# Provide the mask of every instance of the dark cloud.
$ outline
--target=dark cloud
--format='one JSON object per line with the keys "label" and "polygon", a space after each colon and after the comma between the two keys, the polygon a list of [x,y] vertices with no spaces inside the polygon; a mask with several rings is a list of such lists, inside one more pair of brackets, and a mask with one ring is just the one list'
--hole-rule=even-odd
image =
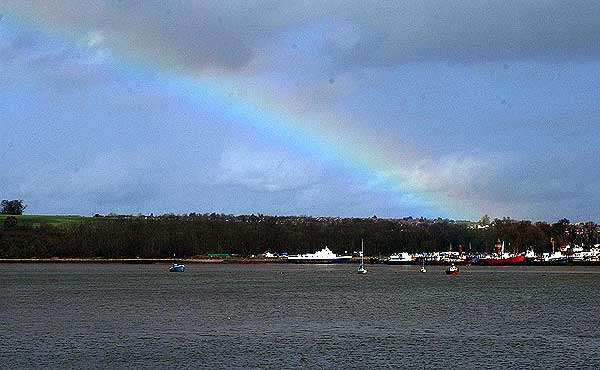
{"label": "dark cloud", "polygon": [[567,59],[598,56],[600,49],[599,23],[600,9],[598,2],[583,0],[567,2],[559,1],[530,1],[526,2],[504,1],[463,1],[459,2],[430,0],[422,2],[402,3],[396,2],[389,6],[378,6],[361,9],[354,7],[352,20],[360,37],[355,46],[345,51],[345,60],[352,63],[392,64],[423,61],[472,62],[503,60],[544,59]]}
{"label": "dark cloud", "polygon": [[[552,218],[556,207],[570,217],[597,216],[598,196],[591,189],[597,182],[598,152],[597,63],[580,63],[600,57],[600,4],[592,1],[419,1],[250,1],[66,0],[51,2],[40,0],[3,0],[0,11],[8,16],[0,24],[0,80],[20,82],[15,99],[0,101],[0,108],[13,106],[13,126],[28,134],[38,122],[47,122],[51,104],[33,104],[31,110],[20,108],[22,97],[48,90],[56,109],[57,130],[79,125],[90,127],[97,137],[79,133],[61,143],[64,154],[73,146],[104,154],[118,135],[130,137],[122,147],[144,146],[147,142],[159,142],[149,127],[168,127],[160,136],[195,141],[209,135],[214,146],[198,145],[198,154],[223,158],[196,166],[177,158],[167,162],[175,171],[167,176],[141,164],[141,174],[126,163],[113,168],[114,159],[89,164],[89,173],[66,173],[51,187],[55,164],[45,173],[32,175],[31,185],[12,172],[1,185],[22,188],[31,200],[45,188],[64,195],[52,207],[95,209],[112,210],[124,202],[134,211],[157,204],[166,211],[186,208],[186,204],[200,204],[209,209],[237,210],[270,209],[280,213],[369,214],[397,203],[390,183],[407,177],[424,186],[414,190],[444,195],[479,211],[500,216]],[[131,76],[110,64],[112,52],[149,60],[173,70],[224,72],[232,87],[227,91],[233,104],[257,102],[268,107],[271,100],[302,117],[316,117],[314,122],[340,122],[340,146],[356,147],[352,129],[367,132],[359,136],[371,150],[374,157],[403,151],[401,143],[413,143],[419,150],[416,158],[400,159],[381,187],[354,183],[354,191],[341,179],[355,175],[327,176],[332,163],[319,166],[281,150],[261,149],[252,140],[245,149],[221,153],[230,136],[271,135],[276,131],[237,131],[247,123],[240,119],[232,135],[223,133],[223,124],[207,109],[203,131],[188,131],[198,122],[197,100],[190,112],[172,91],[139,87],[137,70]],[[39,131],[40,151],[29,150],[23,161],[39,168],[37,161],[57,152],[47,132]],[[58,94],[120,77],[124,79],[81,98],[94,109],[75,99],[79,94]],[[165,144],[161,153],[190,153],[174,140]],[[191,189],[172,204],[165,199],[185,187]],[[14,19],[25,19],[40,27],[25,27]],[[179,183],[196,173],[202,174],[185,186]],[[569,61],[557,70],[547,61]],[[160,116],[160,125],[146,125],[155,116]],[[380,137],[391,138],[385,151]],[[402,201],[397,215],[410,204]],[[29,126],[24,113],[34,115]],[[125,152],[123,162],[129,162],[131,154]],[[81,179],[76,183],[65,182],[66,178]],[[16,139],[9,133],[3,143]],[[167,184],[157,177],[175,179]],[[218,182],[219,190],[206,184]],[[80,200],[67,200],[78,193]],[[320,138],[308,135],[307,141]]]}
{"label": "dark cloud", "polygon": [[172,67],[191,70],[208,67],[231,69],[236,69],[246,64],[252,57],[251,47],[256,39],[268,34],[273,27],[261,22],[261,7],[246,2],[230,3],[211,2],[185,3],[177,6],[161,1],[115,1],[109,2],[88,0],[62,1],[47,7],[45,2],[26,0],[24,1],[9,1],[3,8],[8,11],[75,33],[79,36],[99,32],[106,37],[106,46],[154,58]]}
{"label": "dark cloud", "polygon": [[94,55],[96,51],[70,44],[57,42],[46,37],[39,33],[34,32],[26,34],[19,34],[15,32],[5,32],[0,47],[0,66],[3,71],[10,71],[10,75],[14,76],[20,74],[44,84],[51,92],[66,92],[79,91],[83,88],[112,80],[110,73],[100,61],[94,61]]}
{"label": "dark cloud", "polygon": [[257,43],[268,43],[287,30],[323,26],[330,31],[323,35],[331,54],[342,64],[389,65],[427,61],[472,62],[501,60],[594,58],[600,55],[600,2],[587,0],[561,1],[476,1],[468,0],[457,2],[437,0],[407,2],[389,1],[316,1],[310,2],[266,1],[209,1],[167,2],[155,0],[137,1],[63,0],[49,6],[43,0],[6,0],[2,10],[78,32],[103,32],[111,46],[124,50],[130,50],[158,59],[171,66],[188,69],[217,68],[233,70],[243,67],[255,56]]}

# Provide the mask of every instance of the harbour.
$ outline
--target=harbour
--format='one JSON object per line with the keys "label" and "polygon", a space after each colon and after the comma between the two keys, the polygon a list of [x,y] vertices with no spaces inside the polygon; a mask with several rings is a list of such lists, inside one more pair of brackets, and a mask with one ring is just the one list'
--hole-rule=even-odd
{"label": "harbour", "polygon": [[[509,253],[502,251],[498,245],[496,253],[472,253],[460,251],[424,252],[410,253],[406,252],[394,253],[389,256],[362,256],[362,252],[356,251],[351,253],[347,252],[339,255],[333,252],[327,247],[312,253],[289,255],[285,252],[280,254],[267,251],[259,255],[244,256],[225,254],[182,257],[177,260],[187,264],[285,264],[289,263],[300,264],[344,264],[348,263],[398,265],[436,265],[440,266],[461,265],[489,267],[508,266],[600,266],[600,244],[587,249],[581,247],[568,245],[554,252],[537,254],[531,250],[520,253]],[[173,263],[173,258],[67,258],[54,257],[50,258],[0,258],[0,263],[12,264],[33,263],[52,264],[56,263],[111,264],[156,264]]]}

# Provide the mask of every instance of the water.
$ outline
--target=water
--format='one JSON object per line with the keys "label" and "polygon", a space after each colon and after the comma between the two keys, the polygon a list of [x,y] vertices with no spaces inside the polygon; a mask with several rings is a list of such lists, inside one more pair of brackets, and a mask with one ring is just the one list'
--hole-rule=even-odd
{"label": "water", "polygon": [[419,266],[367,266],[369,274],[355,274],[357,266],[249,265],[190,265],[185,273],[169,273],[167,265],[0,264],[0,368],[113,368],[117,367],[204,368],[432,368],[600,368],[599,289],[600,269],[577,267],[464,268],[458,277],[445,276],[442,268],[429,267],[427,274],[418,273]]}

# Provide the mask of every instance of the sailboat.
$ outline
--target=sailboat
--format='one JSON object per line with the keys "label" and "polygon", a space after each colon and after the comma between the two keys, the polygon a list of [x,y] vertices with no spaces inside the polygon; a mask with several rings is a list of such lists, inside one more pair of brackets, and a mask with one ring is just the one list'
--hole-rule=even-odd
{"label": "sailboat", "polygon": [[361,263],[357,271],[360,274],[366,274],[367,272],[366,268],[364,266],[364,242],[362,238],[361,240]]}
{"label": "sailboat", "polygon": [[179,264],[175,262],[175,253],[173,256],[173,261],[172,265],[169,270],[171,272],[184,272],[186,268],[187,267],[183,264]]}
{"label": "sailboat", "polygon": [[421,274],[422,273],[426,273],[427,271],[425,267],[425,259],[423,256],[422,261],[422,265],[420,269]]}

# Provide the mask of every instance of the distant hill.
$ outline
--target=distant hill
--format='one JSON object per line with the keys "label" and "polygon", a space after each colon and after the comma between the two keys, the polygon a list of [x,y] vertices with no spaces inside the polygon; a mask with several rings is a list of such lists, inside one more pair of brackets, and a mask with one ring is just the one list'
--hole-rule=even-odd
{"label": "distant hill", "polygon": [[[29,226],[38,227],[42,225],[51,225],[57,227],[62,227],[85,222],[95,222],[99,219],[92,217],[69,215],[18,215],[12,217],[16,217],[20,226]],[[7,217],[11,217],[10,215],[4,215],[0,214],[0,225],[4,223],[4,221]]]}

